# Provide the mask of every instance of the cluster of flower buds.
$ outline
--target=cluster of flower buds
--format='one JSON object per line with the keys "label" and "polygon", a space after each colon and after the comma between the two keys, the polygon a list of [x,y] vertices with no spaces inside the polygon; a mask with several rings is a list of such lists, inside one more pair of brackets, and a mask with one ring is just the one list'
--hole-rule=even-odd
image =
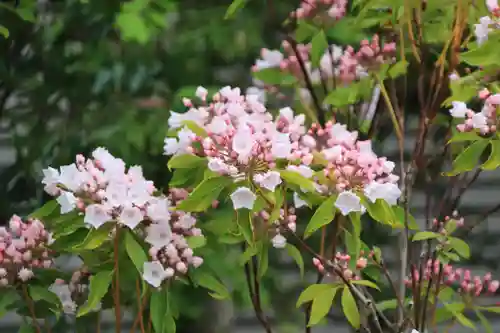
{"label": "cluster of flower buds", "polygon": [[85,212],[85,223],[97,229],[108,221],[115,221],[134,230],[142,221],[148,218],[153,220],[157,217],[161,220],[164,216],[169,214],[167,207],[163,205],[162,200],[153,196],[153,192],[156,190],[152,182],[145,179],[140,166],[131,166],[127,171],[124,161],[113,156],[104,148],[97,148],[92,152],[93,159],[87,159],[81,155],[77,155],[75,163],[65,166],[61,166],[59,170],[52,168],[45,169],[43,182],[47,193],[57,197],[57,201],[60,205],[62,215],[68,213],[77,208]]}
{"label": "cluster of flower buds", "polygon": [[[371,251],[367,257],[362,250],[360,255],[356,262],[355,272],[348,267],[351,261],[351,256],[347,254],[343,253],[337,252],[332,263],[341,270],[343,275],[344,279],[349,280],[360,280],[361,278],[359,272],[367,266],[369,259],[371,259],[373,255]],[[318,258],[313,258],[313,264],[319,272],[328,276],[335,278],[341,278],[335,276],[332,272],[325,268],[324,266]]]}
{"label": "cluster of flower buds", "polygon": [[[187,241],[188,237],[198,237],[203,236],[201,230],[195,227],[196,223],[196,218],[188,213],[177,210],[171,213],[167,222],[170,224],[165,228],[165,225],[152,223],[146,228],[147,234],[146,240],[151,246],[149,253],[152,261],[144,263],[144,271],[143,278],[154,287],[159,287],[165,280],[184,275],[188,272],[189,265],[197,269],[203,262],[203,258],[195,256]],[[170,190],[168,198],[173,205],[176,205],[187,197],[189,193],[183,189],[174,189]]]}
{"label": "cluster of flower buds", "polygon": [[279,216],[276,221],[270,221],[271,213],[265,209],[259,212],[254,212],[254,221],[257,219],[261,219],[264,226],[271,226],[270,233],[273,235],[272,242],[273,247],[278,248],[284,248],[287,243],[286,238],[282,235],[289,231],[296,232],[296,224],[297,218],[294,207],[288,207],[287,211],[280,209]]}
{"label": "cluster of flower buds", "polygon": [[316,124],[312,125],[306,137],[308,141],[315,142],[316,148],[327,162],[326,166],[323,170],[326,182],[321,184],[320,191],[335,191],[340,193],[335,204],[344,216],[352,212],[364,212],[366,208],[362,206],[359,194],[365,195],[370,201],[374,202],[378,199],[384,200],[391,205],[396,204],[401,192],[397,184],[399,177],[392,173],[396,164],[383,157],[379,157],[373,152],[370,140],[362,141],[357,140],[358,135],[357,131],[349,131],[344,125],[329,123],[323,128]]}
{"label": "cluster of flower buds", "polygon": [[454,223],[454,227],[459,228],[464,226],[464,218],[459,215],[457,211],[453,211],[452,216],[445,216],[443,220],[444,221],[440,221],[436,218],[434,218],[432,222],[433,224],[433,229],[440,233],[444,235],[448,235],[449,231],[447,227],[451,224],[449,223]]}
{"label": "cluster of flower buds", "polygon": [[329,19],[327,18],[338,20],[344,17],[346,13],[347,0],[302,0],[299,7],[294,11],[290,15],[291,17],[299,19],[313,19],[319,17]]}
{"label": "cluster of flower buds", "polygon": [[[57,279],[49,289],[58,296],[61,302],[64,313],[68,315],[74,315],[78,307],[83,305],[87,302],[89,289],[89,282],[90,274],[86,268],[82,267],[74,272],[73,273],[69,283],[61,279]],[[100,303],[91,311],[98,311],[102,308]]]}
{"label": "cluster of flower buds", "polygon": [[405,282],[408,287],[412,287],[414,283],[418,286],[419,282],[427,282],[431,280],[435,280],[440,277],[440,283],[444,286],[458,286],[460,292],[466,294],[477,297],[484,293],[492,294],[496,292],[500,286],[500,282],[492,279],[491,273],[487,273],[483,277],[479,276],[472,277],[470,270],[465,270],[460,268],[456,269],[451,265],[448,264],[442,265],[439,260],[435,260],[429,259],[425,265],[422,276],[421,277],[418,269],[414,269],[411,278],[406,279]]}
{"label": "cluster of flower buds", "polygon": [[33,269],[40,268],[49,268],[54,264],[48,248],[51,241],[51,237],[40,220],[34,219],[30,219],[23,221],[19,216],[15,215],[9,220],[9,228],[1,227],[0,230],[0,286],[2,287],[15,284],[17,282],[25,282],[33,278],[34,274]]}
{"label": "cluster of flower buds", "polygon": [[500,7],[498,4],[498,0],[486,0],[486,5],[488,9],[492,16],[487,16],[481,17],[478,24],[475,24],[475,31],[474,31],[478,45],[480,45],[487,41],[489,33],[493,30],[492,28],[498,29],[500,26],[499,18],[500,16]]}
{"label": "cluster of flower buds", "polygon": [[487,89],[483,89],[479,94],[479,98],[485,102],[481,111],[477,113],[467,107],[467,105],[463,102],[452,102],[452,109],[449,111],[453,118],[464,118],[464,122],[457,125],[457,130],[461,132],[469,132],[476,131],[483,135],[489,135],[495,133],[497,130],[498,122],[497,109],[500,104],[500,94],[491,94]]}

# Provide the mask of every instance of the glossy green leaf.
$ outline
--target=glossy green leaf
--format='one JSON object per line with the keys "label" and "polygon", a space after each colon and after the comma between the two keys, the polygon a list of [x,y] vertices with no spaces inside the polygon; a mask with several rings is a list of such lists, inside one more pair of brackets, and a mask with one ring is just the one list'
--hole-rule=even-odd
{"label": "glossy green leaf", "polygon": [[42,219],[52,214],[59,206],[59,205],[56,200],[50,200],[41,207],[31,214],[28,216],[31,218]]}
{"label": "glossy green leaf", "polygon": [[212,274],[206,271],[198,270],[193,276],[194,281],[199,285],[203,287],[212,291],[211,295],[215,298],[220,299],[226,299],[230,298],[230,294],[226,287]]}
{"label": "glossy green leaf", "polygon": [[203,247],[206,245],[206,238],[202,235],[200,236],[191,236],[186,238],[188,245],[191,249],[195,249]]}
{"label": "glossy green leaf", "polygon": [[449,237],[448,240],[450,244],[450,247],[457,252],[457,254],[466,259],[470,258],[470,250],[469,246],[466,242],[461,239],[454,237]]}
{"label": "glossy green leaf", "polygon": [[476,133],[474,132],[458,132],[458,131],[453,134],[451,139],[447,142],[449,143],[454,142],[460,142],[475,141],[483,139]]}
{"label": "glossy green leaf", "polygon": [[324,31],[320,30],[313,38],[311,42],[311,62],[313,67],[316,68],[318,67],[321,59],[328,47],[328,42]]}
{"label": "glossy green leaf", "polygon": [[293,245],[289,243],[286,244],[286,249],[289,256],[293,258],[294,262],[295,261],[299,268],[300,274],[303,279],[304,275],[304,261],[302,256],[299,250]]}
{"label": "glossy green leaf", "polygon": [[490,140],[491,148],[491,152],[489,158],[481,167],[482,169],[489,170],[494,170],[500,167],[500,140],[492,140],[491,142]]}
{"label": "glossy green leaf", "polygon": [[297,308],[306,303],[311,301],[315,298],[334,289],[338,288],[338,285],[326,284],[313,284],[309,286],[300,294],[300,295],[296,303]]}
{"label": "glossy green leaf", "polygon": [[90,277],[90,283],[89,290],[90,290],[87,302],[78,309],[77,317],[80,317],[88,313],[97,307],[101,300],[106,294],[110,286],[112,280],[113,272],[111,271],[101,271]]}
{"label": "glossy green leaf", "polygon": [[312,180],[309,179],[303,176],[299,173],[295,171],[285,170],[281,170],[280,173],[282,179],[286,182],[291,184],[296,185],[303,189],[311,192],[315,192],[316,190],[312,181]]}
{"label": "glossy green leaf", "polygon": [[229,7],[228,8],[225,14],[224,19],[229,19],[234,17],[238,11],[239,11],[244,8],[248,0],[233,0]]}
{"label": "glossy green leaf", "polygon": [[478,48],[465,52],[461,53],[460,56],[461,61],[468,63],[469,65],[478,66],[484,66],[497,65],[500,54],[498,50],[498,39],[496,38],[494,39],[490,39]]}
{"label": "glossy green leaf", "polygon": [[[399,206],[393,206],[392,208],[396,217],[397,221],[398,221],[402,228],[404,228],[405,222],[405,213],[406,215],[404,208]],[[408,214],[408,222],[407,220],[409,230],[419,230],[419,226],[414,217],[409,213]]]}
{"label": "glossy green leaf", "polygon": [[482,154],[484,150],[488,144],[488,140],[479,140],[474,142],[465,149],[462,153],[457,156],[453,162],[453,170],[447,174],[450,175],[456,175],[460,173],[472,170],[477,165]]}
{"label": "glossy green leaf", "polygon": [[3,289],[1,293],[0,294],[0,317],[2,317],[10,310],[9,308],[20,299],[20,298],[19,294],[14,290],[16,289],[7,288],[9,289]]}
{"label": "glossy green leaf", "polygon": [[268,269],[269,265],[269,251],[268,247],[266,243],[261,243],[261,244],[258,255],[258,267],[257,271],[258,275],[257,275],[259,279],[262,279],[266,273]]}
{"label": "glossy green leaf", "polygon": [[345,106],[350,105],[356,102],[358,97],[358,91],[359,85],[353,83],[347,86],[338,86],[332,91],[329,94],[324,100],[323,103],[337,107],[341,107]]}
{"label": "glossy green leaf", "polygon": [[116,21],[116,23],[121,33],[124,40],[136,41],[142,44],[146,43],[150,39],[151,31],[146,22],[140,15],[140,13],[129,12],[125,11],[118,14]]}
{"label": "glossy green leaf", "polygon": [[380,292],[380,288],[374,283],[368,280],[354,280],[350,282],[355,285],[360,285],[375,289],[379,290]]}
{"label": "glossy green leaf", "polygon": [[313,299],[312,302],[310,317],[308,324],[309,327],[317,324],[328,314],[332,306],[333,301],[335,297],[338,287],[334,287],[327,290]]}
{"label": "glossy green leaf", "polygon": [[9,31],[5,26],[1,25],[0,26],[0,35],[2,35],[6,40],[9,36]]}
{"label": "glossy green leaf", "polygon": [[360,327],[360,315],[354,298],[349,289],[346,287],[343,289],[341,301],[342,309],[349,323],[356,329]]}
{"label": "glossy green leaf", "polygon": [[168,295],[168,289],[161,290],[157,290],[152,292],[150,299],[150,314],[151,322],[155,332],[167,333],[165,329],[166,323],[164,319],[168,313],[168,304],[169,300]]}
{"label": "glossy green leaf", "polygon": [[492,329],[491,325],[488,320],[481,312],[476,309],[475,312],[476,315],[480,321],[482,326],[483,326],[485,333],[493,333],[493,329]]}
{"label": "glossy green leaf", "polygon": [[406,74],[407,68],[409,64],[408,62],[404,60],[401,60],[399,61],[390,67],[388,73],[389,77],[393,79],[405,74]]}
{"label": "glossy green leaf", "polygon": [[255,244],[252,246],[248,246],[239,258],[239,264],[243,266],[245,264],[253,257],[257,255],[259,252],[259,246]]}
{"label": "glossy green leaf", "polygon": [[253,77],[258,80],[270,85],[291,85],[298,81],[296,77],[290,74],[282,72],[279,68],[266,68],[258,71],[253,72]]}
{"label": "glossy green leaf", "polygon": [[322,203],[316,210],[309,223],[308,224],[304,233],[304,237],[307,238],[310,236],[317,230],[333,221],[335,215],[336,209],[334,205],[337,196],[331,196]]}
{"label": "glossy green leaf", "polygon": [[421,231],[423,232],[418,232],[413,236],[412,241],[420,241],[424,240],[433,239],[440,237],[441,235],[438,233],[426,231]]}
{"label": "glossy green leaf", "polygon": [[190,130],[198,136],[204,138],[208,136],[208,134],[205,129],[204,129],[195,122],[190,120],[186,120],[181,123],[184,125]]}
{"label": "glossy green leaf", "polygon": [[222,191],[227,186],[232,183],[231,179],[227,177],[213,177],[205,180],[197,186],[189,196],[188,198],[184,200],[179,204],[177,208],[184,211],[189,212],[202,212],[211,207],[213,201],[217,199]]}
{"label": "glossy green leaf", "polygon": [[174,156],[169,160],[168,165],[169,169],[188,169],[200,167],[205,163],[206,163],[206,160],[202,158],[195,155],[187,154],[181,154],[183,155],[178,155]]}
{"label": "glossy green leaf", "polygon": [[374,203],[369,200],[362,200],[364,205],[367,209],[369,215],[375,220],[381,223],[396,226],[398,225],[398,220],[395,214],[393,209],[386,201],[381,199],[377,199]]}
{"label": "glossy green leaf", "polygon": [[112,228],[115,227],[110,223],[102,226],[97,229],[91,229],[84,241],[80,244],[74,247],[73,250],[79,251],[84,250],[93,250],[99,248],[102,244],[110,239],[110,233]]}
{"label": "glossy green leaf", "polygon": [[143,247],[139,244],[134,235],[131,231],[127,230],[125,237],[125,248],[128,255],[131,260],[138,271],[138,272],[142,273],[143,271],[144,263],[148,261],[148,256],[146,252]]}

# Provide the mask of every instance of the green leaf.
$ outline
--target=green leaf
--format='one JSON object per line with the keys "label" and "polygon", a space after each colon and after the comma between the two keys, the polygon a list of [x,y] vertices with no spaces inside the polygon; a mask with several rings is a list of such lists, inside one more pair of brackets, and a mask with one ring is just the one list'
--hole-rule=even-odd
{"label": "green leaf", "polygon": [[485,333],[493,333],[492,327],[491,326],[488,320],[481,312],[476,309],[475,312],[476,315],[479,319],[485,331]]}
{"label": "green leaf", "polygon": [[149,39],[150,35],[150,30],[145,21],[140,15],[140,13],[128,12],[120,12],[116,20],[116,24],[120,31],[123,39],[126,40],[136,41],[142,44],[146,43]]}
{"label": "green leaf", "polygon": [[162,289],[164,290],[159,290],[152,292],[150,300],[150,314],[151,322],[155,332],[162,333],[167,333],[165,329],[166,324],[165,320],[164,320],[168,312],[168,289]]}
{"label": "green leaf", "polygon": [[230,298],[230,294],[226,287],[213,275],[205,271],[198,269],[194,275],[193,273],[193,279],[198,285],[215,292],[211,294],[214,298],[221,299],[226,299]]}
{"label": "green leaf", "polygon": [[313,38],[311,42],[311,62],[313,67],[316,68],[318,67],[321,59],[328,47],[328,42],[324,31],[320,30]]}
{"label": "green leaf", "polygon": [[357,260],[359,256],[361,245],[361,239],[356,234],[352,233],[347,230],[344,230],[344,235],[345,243],[348,253],[351,257],[351,259],[349,263],[349,268],[354,269],[356,265]]}
{"label": "green leaf", "polygon": [[34,325],[26,322],[24,322],[20,327],[18,333],[35,333],[35,329]]}
{"label": "green leaf", "polygon": [[247,2],[247,0],[233,0],[233,2],[231,4],[228,8],[225,14],[224,19],[229,19],[233,17],[236,13],[242,9],[243,9]]}
{"label": "green leaf", "polygon": [[258,278],[261,279],[266,273],[268,269],[269,265],[269,257],[268,248],[266,243],[261,243],[258,259],[258,268],[257,270],[258,274]]}
{"label": "green leaf", "polygon": [[323,103],[328,105],[332,105],[336,107],[341,107],[345,106],[350,105],[356,102],[358,97],[358,91],[359,85],[355,83],[351,83],[350,85],[346,86],[338,86],[324,99]]}
{"label": "green leaf", "polygon": [[174,156],[169,160],[168,165],[169,169],[186,169],[197,168],[199,167],[207,161],[203,158],[199,157],[195,155],[187,154],[181,154],[183,155],[178,155]]}
{"label": "green leaf", "polygon": [[407,68],[409,64],[406,60],[401,60],[391,66],[388,72],[389,77],[393,79],[405,74],[406,74]]}
{"label": "green leaf", "polygon": [[148,257],[146,252],[143,247],[137,241],[133,233],[127,229],[125,237],[125,247],[128,255],[131,260],[139,273],[143,272],[144,263],[148,261]]}
{"label": "green leaf", "polygon": [[237,217],[237,222],[238,228],[245,240],[249,246],[254,246],[254,238],[252,221],[252,217],[250,213],[247,209],[246,211],[240,212],[238,212]]}
{"label": "green leaf", "polygon": [[345,287],[342,294],[341,303],[344,314],[349,322],[354,328],[358,329],[360,326],[360,315],[354,298],[349,289],[349,288]]}
{"label": "green leaf", "polygon": [[[393,206],[392,208],[397,219],[403,228],[404,228],[405,221],[405,211],[403,207],[397,206]],[[408,229],[411,230],[419,230],[419,226],[415,219],[412,215],[408,213]]]}
{"label": "green leaf", "polygon": [[376,304],[376,308],[383,312],[383,311],[391,309],[396,309],[398,305],[398,301],[396,299],[392,299],[390,300],[382,301]]}
{"label": "green leaf", "polygon": [[208,136],[208,133],[201,127],[195,122],[190,120],[186,120],[181,123],[184,125],[190,130],[198,136],[205,138]]}
{"label": "green leaf", "polygon": [[328,224],[333,221],[335,214],[336,209],[334,205],[336,198],[335,194],[326,200],[318,207],[307,226],[303,237],[308,238],[315,231]]}
{"label": "green leaf", "polygon": [[489,158],[481,167],[483,169],[488,170],[492,170],[496,169],[500,167],[500,140],[492,140],[491,142],[490,140],[491,148],[491,152]]}
{"label": "green leaf", "polygon": [[466,259],[470,258],[470,250],[469,246],[466,242],[461,239],[454,237],[449,237],[448,240],[450,244],[451,248],[457,252],[457,254]]}
{"label": "green leaf", "polygon": [[375,289],[379,290],[380,292],[380,288],[374,283],[368,280],[354,280],[350,282],[355,285],[360,285]]}
{"label": "green leaf", "polygon": [[331,309],[334,298],[338,289],[336,286],[335,288],[331,288],[327,290],[313,299],[312,304],[310,318],[307,326],[309,327],[315,325],[321,321],[328,313]]}
{"label": "green leaf", "polygon": [[0,35],[2,35],[6,40],[9,36],[9,31],[5,26],[1,25],[0,26]]}
{"label": "green leaf", "polygon": [[49,290],[45,287],[37,286],[32,284],[29,288],[29,294],[34,301],[44,301],[51,304],[50,308],[54,313],[59,314],[62,309],[62,305],[60,300],[58,296]]}
{"label": "green leaf", "polygon": [[279,68],[266,68],[258,71],[253,72],[254,78],[263,82],[270,85],[293,85],[297,81],[296,77],[290,74],[282,72]]}
{"label": "green leaf", "polygon": [[340,286],[336,285],[328,284],[313,284],[309,286],[300,294],[300,295],[297,301],[296,306],[297,308],[306,303],[311,301],[315,298],[332,290],[332,289],[336,289]]}
{"label": "green leaf", "polygon": [[20,298],[19,294],[13,289],[9,288],[9,289],[4,288],[0,294],[0,317],[3,317],[10,310],[10,306],[17,302]]}
{"label": "green leaf", "polygon": [[447,174],[450,175],[456,175],[460,173],[472,170],[477,165],[480,158],[484,150],[489,142],[486,140],[478,140],[470,145],[459,155],[456,158],[453,162],[453,170]]}
{"label": "green leaf", "polygon": [[31,214],[28,216],[31,218],[38,219],[42,219],[52,214],[59,205],[56,200],[50,200],[41,207]]}
{"label": "green leaf", "polygon": [[302,20],[298,22],[298,26],[295,30],[296,38],[297,43],[302,43],[313,36],[318,31],[317,27],[303,20]]}
{"label": "green leaf", "polygon": [[211,206],[213,201],[217,199],[222,190],[233,182],[229,177],[213,177],[205,180],[197,186],[189,196],[188,198],[184,200],[179,204],[177,208],[184,211],[189,212],[200,212],[204,211]]}
{"label": "green leaf", "polygon": [[255,244],[251,246],[248,246],[239,258],[239,264],[242,266],[246,264],[251,258],[259,253],[259,246],[258,246]]}
{"label": "green leaf", "polygon": [[311,192],[315,192],[316,190],[312,181],[299,173],[295,171],[285,170],[281,170],[280,173],[282,179],[286,182],[291,184],[296,185],[303,189]]}
{"label": "green leaf", "polygon": [[493,313],[500,314],[500,306],[489,306],[485,307],[477,307],[477,309],[484,311],[490,312]]}
{"label": "green leaf", "polygon": [[78,312],[77,317],[80,317],[88,313],[97,307],[101,300],[106,294],[112,281],[113,271],[101,271],[90,277],[90,291],[87,302],[79,308]]}
{"label": "green leaf", "polygon": [[110,233],[112,228],[115,227],[110,223],[102,226],[97,229],[91,229],[84,241],[80,244],[74,247],[73,250],[77,251],[86,250],[94,250],[98,248],[105,242],[110,239]]}
{"label": "green leaf", "polygon": [[363,197],[362,201],[368,212],[371,217],[375,220],[379,222],[384,224],[388,224],[392,226],[398,226],[398,220],[392,208],[385,200],[381,199],[377,199],[374,203],[369,200],[365,200]]}
{"label": "green leaf", "polygon": [[498,60],[500,55],[498,51],[498,39],[496,38],[494,39],[490,39],[483,44],[479,47],[470,51],[461,53],[460,56],[461,61],[468,63],[469,65],[485,67],[492,65],[498,65]]}
{"label": "green leaf", "polygon": [[438,233],[426,231],[421,231],[423,232],[418,232],[413,236],[412,241],[420,241],[424,240],[433,239],[440,237],[441,235]]}
{"label": "green leaf", "polygon": [[458,132],[458,131],[454,133],[452,137],[448,142],[449,143],[453,142],[457,142],[476,141],[482,139],[477,133],[473,132]]}
{"label": "green leaf", "polygon": [[294,245],[287,243],[286,245],[286,249],[289,256],[292,257],[298,266],[300,271],[300,274],[303,279],[304,275],[304,261],[302,256],[300,252]]}
{"label": "green leaf", "polygon": [[202,235],[200,236],[193,236],[187,237],[187,242],[190,248],[193,249],[200,248],[206,245],[206,240],[204,236]]}

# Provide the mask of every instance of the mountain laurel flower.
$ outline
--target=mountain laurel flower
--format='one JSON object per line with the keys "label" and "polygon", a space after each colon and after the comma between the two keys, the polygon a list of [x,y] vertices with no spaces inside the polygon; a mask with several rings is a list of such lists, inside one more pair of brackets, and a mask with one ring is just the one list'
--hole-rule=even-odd
{"label": "mountain laurel flower", "polygon": [[294,192],[293,195],[293,199],[294,207],[296,208],[300,208],[306,206],[308,206],[307,202],[300,197],[298,193]]}
{"label": "mountain laurel flower", "polygon": [[278,248],[285,248],[287,243],[286,238],[280,234],[278,234],[272,238],[272,243],[273,247]]}
{"label": "mountain laurel flower", "polygon": [[369,200],[374,203],[377,199],[381,199],[386,201],[390,205],[396,205],[398,200],[401,195],[401,191],[397,185],[393,183],[380,183],[373,181],[364,188],[364,193]]}
{"label": "mountain laurel flower", "polygon": [[74,194],[70,192],[63,192],[56,200],[60,207],[61,214],[65,214],[70,212],[74,210],[78,201]]}
{"label": "mountain laurel flower", "polygon": [[261,186],[266,189],[272,192],[274,192],[275,188],[280,184],[282,183],[282,181],[279,172],[275,171],[269,171],[263,174],[256,174],[254,177],[254,181]]}
{"label": "mountain laurel flower", "polygon": [[464,118],[466,115],[468,110],[467,105],[463,102],[461,102],[453,101],[452,104],[453,107],[449,111],[452,117],[457,118]]}
{"label": "mountain laurel flower", "polygon": [[103,205],[99,204],[91,204],[86,207],[85,212],[84,222],[89,225],[97,229],[105,223],[111,220],[112,218],[111,214],[109,213],[107,208]]}
{"label": "mountain laurel flower", "polygon": [[346,216],[352,212],[362,212],[363,208],[360,202],[360,198],[352,191],[344,191],[339,194],[336,200],[334,205],[339,209],[342,215]]}
{"label": "mountain laurel flower", "polygon": [[162,283],[167,277],[166,272],[162,264],[156,260],[152,262],[145,262],[143,267],[144,271],[143,274],[143,279],[152,286],[156,288],[160,287]]}
{"label": "mountain laurel flower", "polygon": [[157,224],[152,224],[146,228],[147,236],[145,241],[155,247],[159,248],[167,246],[171,242],[172,238],[172,231],[169,223],[161,223]]}
{"label": "mountain laurel flower", "polygon": [[234,208],[237,209],[245,208],[250,210],[253,208],[255,200],[256,200],[256,196],[251,190],[246,187],[240,187],[234,191],[230,196],[231,200],[232,200]]}

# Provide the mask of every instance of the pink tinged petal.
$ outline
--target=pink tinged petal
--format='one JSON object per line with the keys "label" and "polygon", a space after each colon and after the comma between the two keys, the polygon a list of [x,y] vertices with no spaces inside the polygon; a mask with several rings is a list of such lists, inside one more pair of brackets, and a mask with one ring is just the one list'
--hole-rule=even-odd
{"label": "pink tinged petal", "polygon": [[281,248],[280,249],[285,247],[287,243],[286,238],[280,234],[278,234],[272,239],[272,243],[273,247],[277,248]]}
{"label": "pink tinged petal", "polygon": [[125,225],[131,229],[134,229],[144,218],[144,216],[142,212],[139,208],[132,206],[127,206],[123,208],[119,218],[120,223],[121,223]]}
{"label": "pink tinged petal", "polygon": [[363,208],[360,202],[360,198],[356,194],[351,191],[345,191],[340,193],[336,200],[335,205],[340,211],[342,215],[346,216],[352,212],[362,212]]}
{"label": "pink tinged petal", "polygon": [[245,187],[240,187],[234,191],[231,195],[230,197],[233,203],[234,208],[237,209],[245,208],[250,210],[253,208],[255,200],[256,200],[256,195],[249,189]]}
{"label": "pink tinged petal", "polygon": [[112,218],[106,207],[102,205],[98,204],[93,204],[86,207],[85,214],[84,222],[94,227],[94,228],[98,228],[108,221]]}
{"label": "pink tinged petal", "polygon": [[163,281],[166,277],[166,273],[164,268],[162,264],[157,261],[153,261],[155,262],[146,262],[145,261],[143,269],[144,267],[143,279],[151,285],[156,288],[160,287]]}
{"label": "pink tinged petal", "polygon": [[60,206],[61,214],[65,214],[71,212],[76,206],[77,200],[73,193],[65,191],[59,196],[56,200]]}

